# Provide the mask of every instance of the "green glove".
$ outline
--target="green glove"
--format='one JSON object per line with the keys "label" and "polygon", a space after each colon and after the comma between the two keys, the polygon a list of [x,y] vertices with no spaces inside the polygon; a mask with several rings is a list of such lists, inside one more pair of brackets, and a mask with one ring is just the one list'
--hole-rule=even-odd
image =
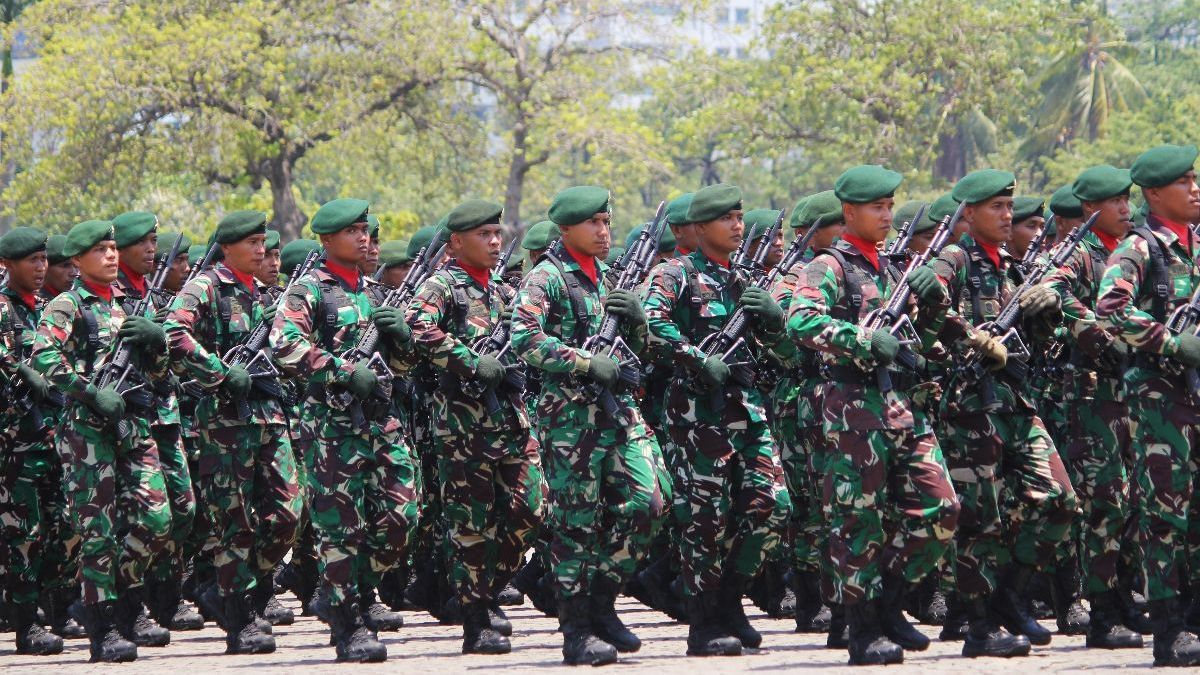
{"label": "green glove", "polygon": [[266,325],[271,325],[277,312],[277,305],[273,303],[268,305],[264,306],[262,320]]}
{"label": "green glove", "polygon": [[236,401],[244,399],[249,393],[252,383],[249,371],[244,367],[240,365],[235,365],[229,368],[221,385],[222,390],[226,393],[231,400]]}
{"label": "green glove", "polygon": [[141,346],[152,352],[159,352],[166,348],[166,336],[162,326],[145,317],[137,316],[126,317],[118,332],[118,337],[132,344]]}
{"label": "green glove", "polygon": [[780,332],[784,326],[783,310],[766,290],[753,286],[746,289],[742,294],[739,303],[744,307],[746,312],[755,317],[761,327],[771,332]]}
{"label": "green glove", "polygon": [[1177,346],[1177,350],[1174,354],[1174,358],[1188,367],[1200,367],[1200,338],[1195,335],[1185,333],[1175,337],[1175,342]]}
{"label": "green glove", "polygon": [[718,356],[714,355],[707,357],[701,365],[700,372],[700,378],[707,385],[711,387],[718,387],[723,385],[728,379],[730,375],[730,371],[729,366]]}
{"label": "green glove", "polygon": [[922,266],[914,269],[909,273],[907,280],[914,295],[921,300],[930,304],[936,304],[946,299],[946,290],[930,267]]}
{"label": "green glove", "polygon": [[1027,318],[1033,318],[1061,307],[1061,301],[1057,293],[1045,286],[1038,285],[1027,289],[1018,300],[1023,315]]}
{"label": "green glove", "polygon": [[98,389],[93,385],[89,385],[85,391],[84,400],[85,404],[105,420],[111,422],[116,422],[124,417],[125,409],[125,403],[121,395],[111,388]]}
{"label": "green glove", "polygon": [[480,355],[475,371],[475,378],[489,388],[499,383],[504,376],[505,372],[505,368],[501,361],[493,356],[489,355]]}
{"label": "green glove", "polygon": [[631,323],[636,324],[646,323],[646,316],[640,298],[631,291],[618,289],[611,292],[606,298],[604,304],[605,311],[624,318]]}
{"label": "green glove", "polygon": [[22,363],[17,366],[18,374],[28,383],[32,397],[37,402],[44,401],[49,394],[49,384],[45,378],[37,371],[28,364]]}
{"label": "green glove", "polygon": [[872,355],[879,365],[888,365],[895,361],[900,345],[899,341],[896,337],[886,330],[882,330],[873,331],[870,337],[870,347]]}
{"label": "green glove", "polygon": [[342,382],[351,393],[357,398],[361,400],[367,399],[374,391],[378,381],[377,375],[364,363],[357,363],[353,372],[348,376],[343,377]]}
{"label": "green glove", "polygon": [[605,388],[611,390],[613,389],[617,382],[619,377],[619,368],[616,362],[611,358],[605,355],[595,355],[591,357],[587,372],[590,378]]}
{"label": "green glove", "polygon": [[406,344],[411,341],[411,329],[406,322],[403,310],[395,307],[381,307],[374,310],[372,320],[380,332],[402,344]]}

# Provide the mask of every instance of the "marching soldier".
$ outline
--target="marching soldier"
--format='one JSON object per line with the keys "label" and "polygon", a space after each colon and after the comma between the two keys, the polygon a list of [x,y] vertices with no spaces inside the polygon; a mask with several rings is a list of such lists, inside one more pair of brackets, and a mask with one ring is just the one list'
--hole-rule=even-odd
{"label": "marching soldier", "polygon": [[48,266],[44,283],[38,295],[47,301],[72,287],[79,275],[78,270],[70,258],[65,257],[62,253],[63,247],[66,241],[66,235],[59,234],[48,237],[46,245],[47,262]]}

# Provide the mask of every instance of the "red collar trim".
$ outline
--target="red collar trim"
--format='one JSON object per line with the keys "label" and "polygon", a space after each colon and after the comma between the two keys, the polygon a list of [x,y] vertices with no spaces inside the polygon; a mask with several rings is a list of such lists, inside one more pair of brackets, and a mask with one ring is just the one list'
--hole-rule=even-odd
{"label": "red collar trim", "polygon": [[862,239],[850,234],[846,233],[842,235],[842,239],[848,243],[861,253],[874,267],[877,272],[880,268],[878,247],[873,243]]}
{"label": "red collar trim", "polygon": [[146,293],[146,283],[145,276],[136,272],[124,263],[119,261],[119,269],[124,275],[134,289],[138,291],[139,295],[144,296]]}
{"label": "red collar trim", "polygon": [[595,284],[597,283],[597,277],[596,262],[594,257],[581,254],[572,249],[564,243],[563,247],[574,260],[587,277]]}
{"label": "red collar trim", "polygon": [[47,284],[43,284],[42,290],[45,297],[52,298],[62,293],[62,291],[58,289]]}
{"label": "red collar trim", "polygon": [[1158,217],[1159,222],[1170,231],[1175,234],[1181,244],[1186,248],[1190,248],[1190,235],[1191,231],[1187,224],[1177,222],[1160,217]]}
{"label": "red collar trim", "polygon": [[1001,262],[1001,258],[998,244],[990,244],[977,240],[975,244],[979,247],[998,270],[1002,269]]}
{"label": "red collar trim", "polygon": [[471,266],[461,261],[457,261],[460,268],[465,272],[483,289],[487,289],[489,285],[491,273],[491,269]]}
{"label": "red collar trim", "polygon": [[1121,240],[1114,235],[1110,235],[1100,231],[1092,229],[1093,231],[1102,245],[1104,246],[1109,253],[1113,252]]}
{"label": "red collar trim", "polygon": [[236,279],[251,292],[252,295],[257,295],[258,291],[255,278],[253,274],[249,274],[243,273],[229,266],[225,266],[234,277]]}
{"label": "red collar trim", "polygon": [[360,272],[357,267],[352,268],[343,266],[331,260],[325,260],[325,266],[330,273],[341,280],[349,287],[357,291],[359,288],[361,277]]}
{"label": "red collar trim", "polygon": [[707,260],[713,265],[729,269],[731,264],[729,260],[721,261],[713,258],[707,254],[703,254],[706,260]]}
{"label": "red collar trim", "polygon": [[100,285],[81,277],[81,282],[90,292],[108,302],[111,302],[113,297],[113,289],[111,284]]}
{"label": "red collar trim", "polygon": [[35,293],[28,293],[16,292],[18,298],[31,310],[36,309],[37,298]]}
{"label": "red collar trim", "polygon": [[690,249],[685,248],[677,245],[676,251],[677,251],[680,257],[690,255],[693,251]]}

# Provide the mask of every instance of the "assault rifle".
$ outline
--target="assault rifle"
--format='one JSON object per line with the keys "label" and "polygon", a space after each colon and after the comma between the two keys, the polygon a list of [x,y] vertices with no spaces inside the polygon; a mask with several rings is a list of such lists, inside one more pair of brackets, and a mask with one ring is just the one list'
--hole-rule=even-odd
{"label": "assault rifle", "polygon": [[[510,347],[511,323],[503,318],[493,328],[489,334],[478,339],[471,345],[472,350],[481,355],[489,355],[501,360],[505,367],[505,373],[500,383],[494,386],[487,387],[477,380],[463,381],[460,388],[469,397],[483,399],[486,411],[490,415],[495,415],[501,408],[498,392],[519,394],[524,391],[526,379],[523,366],[507,358]],[[519,240],[515,235],[498,260],[493,269],[493,274],[501,276],[507,271],[508,265]]]}
{"label": "assault rifle", "polygon": [[912,219],[902,224],[896,236],[881,256],[887,260],[889,264],[899,266],[905,260],[907,249],[915,232],[915,226],[926,213],[926,206],[922,205]]}
{"label": "assault rifle", "polygon": [[1019,271],[1024,275],[1029,273],[1038,256],[1047,235],[1048,227],[1043,227],[1031,240],[1021,260],[1017,266]]}
{"label": "assault rifle", "polygon": [[[209,268],[219,248],[219,244],[214,241],[209,247],[200,261],[196,265],[192,267],[188,275],[183,284],[185,286],[197,277],[202,272]],[[173,259],[174,255],[169,258]]]}

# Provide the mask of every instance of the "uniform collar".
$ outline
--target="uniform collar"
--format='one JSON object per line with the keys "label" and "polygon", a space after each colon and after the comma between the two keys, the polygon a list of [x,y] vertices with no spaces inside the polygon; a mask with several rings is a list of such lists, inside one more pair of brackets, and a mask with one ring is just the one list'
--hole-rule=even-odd
{"label": "uniform collar", "polygon": [[147,285],[145,275],[139,274],[123,262],[119,262],[118,267],[118,280],[123,281],[133,290],[137,291],[139,297],[145,296],[147,289]]}

